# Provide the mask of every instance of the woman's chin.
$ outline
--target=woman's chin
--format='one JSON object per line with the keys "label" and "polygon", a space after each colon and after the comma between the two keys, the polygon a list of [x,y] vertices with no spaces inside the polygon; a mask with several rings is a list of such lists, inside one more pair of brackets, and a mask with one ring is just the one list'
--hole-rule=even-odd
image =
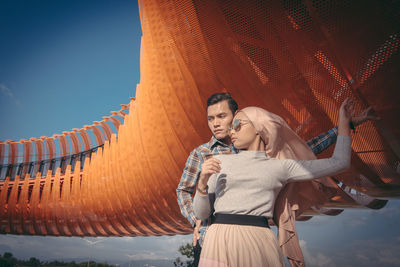
{"label": "woman's chin", "polygon": [[232,142],[235,148],[238,149],[243,149],[243,146],[239,145],[241,144],[235,141]]}

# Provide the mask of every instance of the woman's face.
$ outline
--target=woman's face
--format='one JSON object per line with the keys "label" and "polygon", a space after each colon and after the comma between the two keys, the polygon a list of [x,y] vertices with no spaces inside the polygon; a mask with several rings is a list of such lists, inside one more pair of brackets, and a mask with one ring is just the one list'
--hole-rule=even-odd
{"label": "woman's face", "polygon": [[250,147],[256,142],[257,133],[254,127],[246,115],[242,112],[238,112],[235,116],[232,123],[231,132],[231,138],[232,142],[237,149],[247,150]]}

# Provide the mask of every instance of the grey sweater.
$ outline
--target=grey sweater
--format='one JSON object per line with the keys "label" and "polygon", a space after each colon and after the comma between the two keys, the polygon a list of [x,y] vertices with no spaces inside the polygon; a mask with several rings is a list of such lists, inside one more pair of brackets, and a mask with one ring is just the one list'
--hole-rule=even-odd
{"label": "grey sweater", "polygon": [[[313,160],[290,160],[292,159],[281,160],[267,157],[264,151],[241,151],[237,154],[223,155],[214,156],[221,161],[221,171],[211,176],[208,182],[208,194],[215,194],[214,213],[255,215],[272,218],[275,200],[280,190],[286,182],[295,181],[308,180],[335,174],[344,171],[350,167],[351,148],[351,138],[347,136],[338,136],[337,143],[332,158]],[[210,216],[212,210],[210,206],[209,196],[196,193],[194,200],[194,211],[197,218],[202,220]]]}

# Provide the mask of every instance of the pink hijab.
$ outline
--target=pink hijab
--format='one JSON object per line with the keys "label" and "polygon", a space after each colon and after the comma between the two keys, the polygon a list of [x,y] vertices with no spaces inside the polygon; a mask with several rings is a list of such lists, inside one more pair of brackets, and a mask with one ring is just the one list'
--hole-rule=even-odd
{"label": "pink hijab", "polygon": [[[325,202],[328,198],[332,197],[336,190],[334,186],[334,182],[327,178],[318,178],[320,179],[309,181],[288,183],[282,189],[277,197],[274,209],[274,220],[278,227],[278,237],[279,243],[284,254],[288,259],[292,266],[305,266],[304,259],[300,246],[295,226],[295,219],[300,216],[302,212],[311,207]],[[248,107],[241,110],[249,119],[262,139],[266,144],[265,151],[267,156],[272,158],[285,159],[312,160],[317,158],[307,145],[288,125],[281,117],[258,107]]]}

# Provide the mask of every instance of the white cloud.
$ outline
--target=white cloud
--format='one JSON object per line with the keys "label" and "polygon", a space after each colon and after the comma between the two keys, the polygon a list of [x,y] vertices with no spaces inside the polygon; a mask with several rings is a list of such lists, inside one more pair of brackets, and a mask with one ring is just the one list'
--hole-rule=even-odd
{"label": "white cloud", "polygon": [[105,241],[105,237],[100,237],[96,238],[91,238],[95,240],[93,241],[88,238],[83,238],[84,242],[85,241],[90,245],[92,245]]}
{"label": "white cloud", "polygon": [[351,242],[347,244],[343,244],[341,248],[332,255],[336,260],[338,265],[349,266],[400,266],[400,246],[398,238],[376,238],[378,239],[363,240],[359,240]]}
{"label": "white cloud", "polygon": [[88,259],[86,258],[96,259],[100,261],[117,262],[132,260],[172,260],[180,256],[178,249],[180,245],[184,245],[191,240],[191,236],[174,236],[170,237],[166,236],[156,237],[87,237],[83,238],[77,237],[28,236],[0,235],[0,254],[7,252],[13,253],[17,258],[24,259],[28,259],[34,257],[44,260],[61,259]]}
{"label": "white cloud", "polygon": [[148,251],[145,251],[141,252],[133,254],[126,254],[127,257],[131,260],[169,260],[169,258],[164,256],[159,255],[154,252]]}
{"label": "white cloud", "polygon": [[19,107],[23,106],[22,105],[20,101],[16,98],[10,88],[9,88],[3,84],[0,83],[0,90],[1,94],[2,94],[7,97],[11,100]]}
{"label": "white cloud", "polygon": [[365,255],[358,253],[356,254],[356,258],[364,261],[368,261],[369,259],[369,257]]}
{"label": "white cloud", "polygon": [[345,222],[346,225],[353,227],[357,227],[363,225],[364,225],[368,222],[368,218],[364,216],[359,216],[357,217],[349,217]]}
{"label": "white cloud", "polygon": [[0,90],[2,94],[10,98],[14,98],[14,96],[10,89],[3,84],[0,84]]}
{"label": "white cloud", "polygon": [[379,210],[375,211],[375,214],[389,218],[391,218],[400,217],[400,201],[396,200],[397,201],[391,200],[387,206]]}
{"label": "white cloud", "polygon": [[136,237],[126,236],[122,237],[119,239],[124,242],[130,242],[134,241]]}
{"label": "white cloud", "polygon": [[390,248],[384,248],[384,249],[379,251],[378,254],[378,258],[379,262],[384,263],[392,264],[398,266],[400,266],[400,251],[399,247],[392,247]]}
{"label": "white cloud", "polygon": [[192,236],[190,235],[175,235],[177,236],[172,236],[167,238],[167,242],[170,244],[175,244],[182,245],[187,243],[191,243],[192,241]]}
{"label": "white cloud", "polygon": [[306,241],[300,239],[299,243],[302,250],[306,265],[307,266],[327,267],[332,267],[336,266],[331,258],[326,256],[320,252],[315,253],[311,253],[307,247],[307,245]]}
{"label": "white cloud", "polygon": [[320,226],[321,224],[325,224],[331,221],[332,216],[321,215],[318,215],[314,216],[309,220],[305,222],[306,224],[311,225]]}

